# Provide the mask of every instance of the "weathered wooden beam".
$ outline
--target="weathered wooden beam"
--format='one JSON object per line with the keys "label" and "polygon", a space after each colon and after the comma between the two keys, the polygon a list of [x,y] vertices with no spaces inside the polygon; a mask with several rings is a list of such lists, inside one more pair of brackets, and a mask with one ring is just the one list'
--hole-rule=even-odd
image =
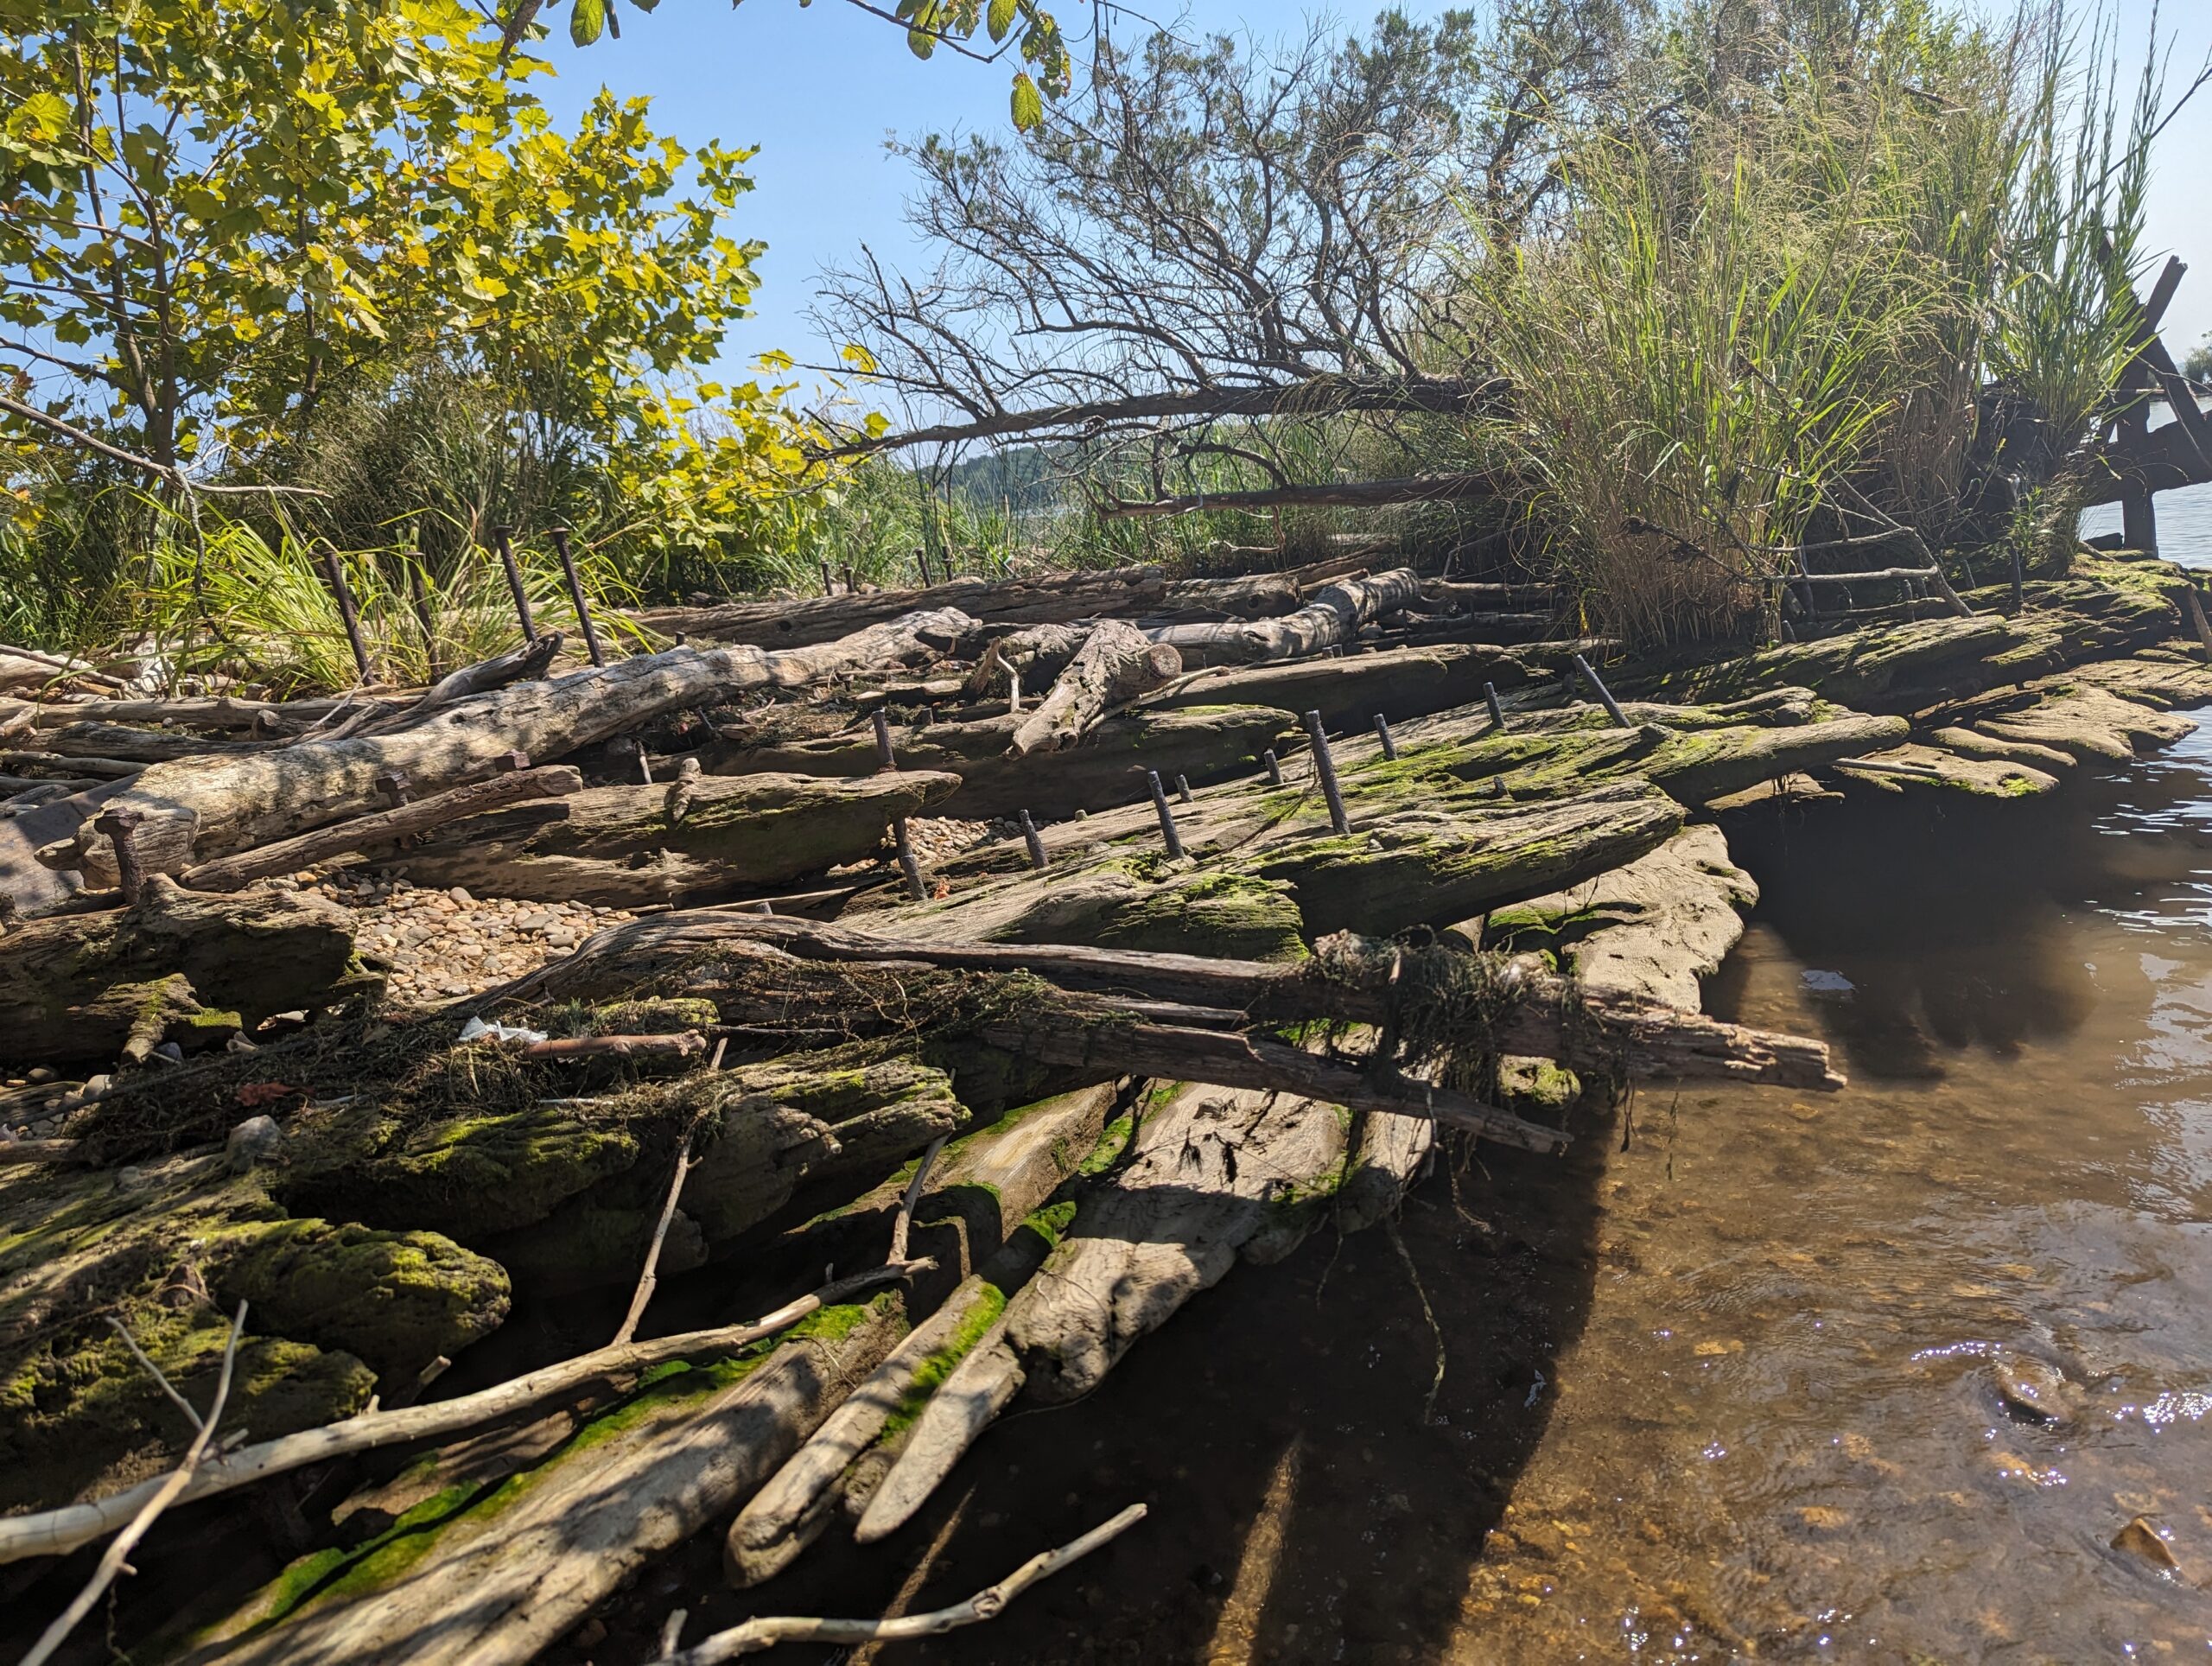
{"label": "weathered wooden beam", "polygon": [[179,877],[189,889],[235,892],[257,879],[300,871],[341,855],[369,851],[517,801],[556,798],[582,791],[582,775],[572,766],[559,766],[508,773],[411,802],[186,869]]}

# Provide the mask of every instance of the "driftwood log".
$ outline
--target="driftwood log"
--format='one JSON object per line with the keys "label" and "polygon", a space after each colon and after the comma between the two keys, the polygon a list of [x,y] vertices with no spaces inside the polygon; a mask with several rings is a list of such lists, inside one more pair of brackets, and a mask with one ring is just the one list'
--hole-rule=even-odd
{"label": "driftwood log", "polygon": [[[969,636],[973,621],[950,611],[906,615],[832,642],[772,652],[746,646],[712,651],[681,649],[462,698],[397,733],[301,742],[278,751],[153,765],[110,804],[139,811],[138,857],[146,872],[169,872],[385,805],[378,778],[397,770],[422,793],[437,792],[488,774],[517,751],[542,764],[670,710],[722,701],[749,689],[803,687],[851,672],[930,659]],[[109,842],[87,826],[72,841],[77,860],[97,876],[112,869]]]}
{"label": "driftwood log", "polygon": [[1308,604],[1285,617],[1233,624],[1168,626],[1152,632],[1154,640],[1177,647],[1190,665],[1296,658],[1352,642],[1363,626],[1414,603],[1421,596],[1420,581],[1409,569],[1400,569],[1362,579],[1341,581],[1319,589]]}
{"label": "driftwood log", "polygon": [[[895,759],[900,771],[951,773],[962,778],[960,790],[934,807],[938,814],[978,819],[1014,816],[1025,808],[1041,819],[1136,803],[1147,797],[1147,769],[1204,783],[1250,772],[1262,752],[1279,744],[1296,726],[1291,711],[1221,703],[1170,711],[1134,710],[1107,718],[1071,749],[1022,756],[1009,750],[1021,718],[1011,715],[980,722],[892,726]],[[824,739],[781,742],[721,741],[698,754],[709,774],[739,775],[769,771],[834,776],[869,776],[880,767],[873,735],[864,727]]]}
{"label": "driftwood log", "polygon": [[258,847],[240,855],[197,865],[178,876],[188,888],[232,892],[259,878],[296,872],[341,855],[373,850],[506,804],[522,801],[555,799],[582,791],[582,776],[571,766],[516,771],[382,811]]}
{"label": "driftwood log", "polygon": [[137,904],[126,909],[33,921],[0,936],[0,1027],[10,1060],[32,1061],[109,1058],[138,1042],[149,1051],[175,1022],[225,1034],[282,1011],[321,1004],[374,988],[376,981],[353,957],[353,919],[348,911],[318,897],[282,893],[222,896],[196,893],[159,876],[149,880]]}
{"label": "driftwood log", "polygon": [[701,607],[669,607],[639,610],[629,617],[651,633],[782,649],[829,642],[918,610],[958,611],[983,624],[1043,624],[1147,612],[1167,594],[1166,582],[1157,567],[1141,566],[996,581],[965,576],[921,589],[881,590],[786,601],[734,602]]}
{"label": "driftwood log", "polygon": [[480,894],[543,901],[574,900],[620,907],[665,903],[771,886],[870,856],[894,820],[920,814],[953,797],[961,784],[957,777],[914,769],[850,779],[772,773],[683,777],[664,786],[619,785],[579,791],[554,806],[525,805],[453,823],[380,864],[428,886],[462,885]]}
{"label": "driftwood log", "polygon": [[1110,710],[1173,679],[1182,670],[1181,654],[1172,645],[1149,640],[1142,631],[1124,620],[1109,620],[1097,623],[1032,714],[1023,718],[1013,734],[1010,749],[1017,755],[1067,748],[1077,743]]}

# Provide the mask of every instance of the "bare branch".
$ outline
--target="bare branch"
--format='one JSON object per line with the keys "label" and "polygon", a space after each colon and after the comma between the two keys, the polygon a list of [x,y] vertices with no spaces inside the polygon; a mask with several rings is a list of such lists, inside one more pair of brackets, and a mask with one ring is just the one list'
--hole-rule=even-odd
{"label": "bare branch", "polygon": [[[44,1666],[125,1567],[130,1552],[161,1516],[187,1489],[213,1439],[230,1390],[247,1306],[241,1300],[225,1348],[216,1388],[208,1410],[175,1471],[156,1485],[133,1517],[103,1555],[91,1579],[65,1611],[53,1621],[19,1665]],[[168,1392],[175,1392],[157,1370],[154,1373]]]}
{"label": "bare branch", "polygon": [[711,1636],[679,1654],[663,1656],[670,1666],[711,1666],[788,1643],[810,1642],[842,1646],[931,1637],[995,1618],[1019,1595],[1117,1537],[1147,1517],[1147,1505],[1135,1504],[1073,1542],[1031,1558],[1005,1579],[982,1590],[962,1604],[930,1612],[893,1618],[868,1620],[779,1617],[760,1617]]}

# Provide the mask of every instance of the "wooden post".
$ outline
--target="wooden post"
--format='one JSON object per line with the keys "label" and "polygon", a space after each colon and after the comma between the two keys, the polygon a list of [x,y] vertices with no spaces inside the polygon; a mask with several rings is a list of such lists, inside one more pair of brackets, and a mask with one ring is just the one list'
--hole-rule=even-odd
{"label": "wooden post", "polygon": [[1493,683],[1486,682],[1484,686],[1485,701],[1492,729],[1502,732],[1507,725],[1500,700]]}
{"label": "wooden post", "polygon": [[1262,760],[1269,785],[1279,786],[1284,785],[1279,760],[1274,750],[1270,748],[1264,751]]}
{"label": "wooden post", "polygon": [[606,661],[574,560],[567,529],[556,527],[551,533],[564,574],[575,611],[585,639],[589,657],[594,666],[604,666]]}
{"label": "wooden post", "polygon": [[1194,799],[1185,774],[1179,773],[1176,778],[1178,794],[1182,803],[1188,804],[1193,803]]}
{"label": "wooden post", "polygon": [[1351,830],[1325,730],[1319,709],[1306,712],[1302,719],[1313,749],[1317,774],[1329,813],[1333,831],[1339,836],[1348,835]]}
{"label": "wooden post", "polygon": [[360,682],[365,685],[373,681],[369,658],[362,638],[357,608],[334,549],[325,543],[321,561],[341,616]]}
{"label": "wooden post", "polygon": [[1147,777],[1149,789],[1160,828],[1166,850],[1171,860],[1181,860],[1185,854],[1176,823],[1158,772],[1148,769]]}
{"label": "wooden post", "polygon": [[830,563],[825,559],[822,559],[819,563],[823,589],[823,593],[825,597],[836,595],[835,584]]}
{"label": "wooden post", "polygon": [[537,638],[522,575],[512,548],[512,528],[501,524],[492,528],[496,548],[509,585],[518,617],[526,641],[535,642]]}
{"label": "wooden post", "polygon": [[1374,715],[1374,726],[1385,760],[1397,760],[1398,754],[1384,715],[1378,712]]}
{"label": "wooden post", "polygon": [[896,767],[893,742],[886,714],[880,708],[871,715],[880,770],[889,770]]}
{"label": "wooden post", "polygon": [[1019,821],[1033,870],[1043,871],[1049,866],[1049,859],[1030,811],[1026,807],[1019,811]]}

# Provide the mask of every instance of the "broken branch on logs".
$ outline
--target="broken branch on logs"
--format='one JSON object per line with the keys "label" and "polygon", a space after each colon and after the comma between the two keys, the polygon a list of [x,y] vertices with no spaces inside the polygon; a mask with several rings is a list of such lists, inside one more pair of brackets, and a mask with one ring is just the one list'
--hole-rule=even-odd
{"label": "broken branch on logs", "polygon": [[932,1636],[995,1618],[1014,1598],[1120,1536],[1147,1516],[1147,1506],[1137,1503],[1066,1545],[1033,1557],[1007,1578],[977,1593],[964,1603],[925,1613],[886,1619],[844,1620],[791,1617],[761,1617],[715,1634],[677,1655],[664,1657],[670,1666],[710,1666],[790,1642],[813,1642],[842,1645],[893,1641]]}
{"label": "broken branch on logs", "polygon": [[1154,640],[1176,647],[1192,665],[1280,660],[1311,655],[1352,641],[1363,626],[1407,607],[1421,598],[1420,581],[1411,569],[1402,568],[1362,579],[1343,581],[1323,587],[1301,609],[1281,617],[1236,623],[1167,626],[1149,632]]}
{"label": "broken branch on logs", "polygon": [[[692,1168],[697,1166],[690,1155],[693,1141],[703,1120],[702,1112],[685,1131],[676,1156],[671,1184],[625,1318],[608,1345],[620,1348],[632,1339],[657,1285],[658,1261],[685,1182]],[[715,1060],[719,1060],[722,1050],[718,1044]]]}
{"label": "broken branch on logs", "polygon": [[[698,910],[638,919],[594,935],[567,960],[551,964],[486,998],[564,998],[644,981],[744,939],[768,943],[797,957],[848,964],[1032,975],[1066,990],[1236,1011],[1249,1023],[1290,1023],[1316,1020],[1383,1026],[1427,955],[1465,956],[1451,945],[1402,952],[1395,982],[1389,954],[1372,954],[1351,934],[1321,940],[1315,962],[1294,964],[1068,944],[924,941],[730,908]],[[1737,1079],[1828,1091],[1846,1085],[1821,1041],[1728,1023],[1611,991],[1585,989],[1517,963],[1508,969],[1511,998],[1492,1021],[1491,1041],[1501,1052],[1556,1058],[1571,1066],[1617,1068],[1639,1079]]]}
{"label": "broken branch on logs", "polygon": [[1105,620],[1096,625],[1034,710],[1014,731],[1009,751],[1017,755],[1072,747],[1111,709],[1169,682],[1183,671],[1181,654],[1171,645],[1152,641],[1141,629],[1123,620]]}

